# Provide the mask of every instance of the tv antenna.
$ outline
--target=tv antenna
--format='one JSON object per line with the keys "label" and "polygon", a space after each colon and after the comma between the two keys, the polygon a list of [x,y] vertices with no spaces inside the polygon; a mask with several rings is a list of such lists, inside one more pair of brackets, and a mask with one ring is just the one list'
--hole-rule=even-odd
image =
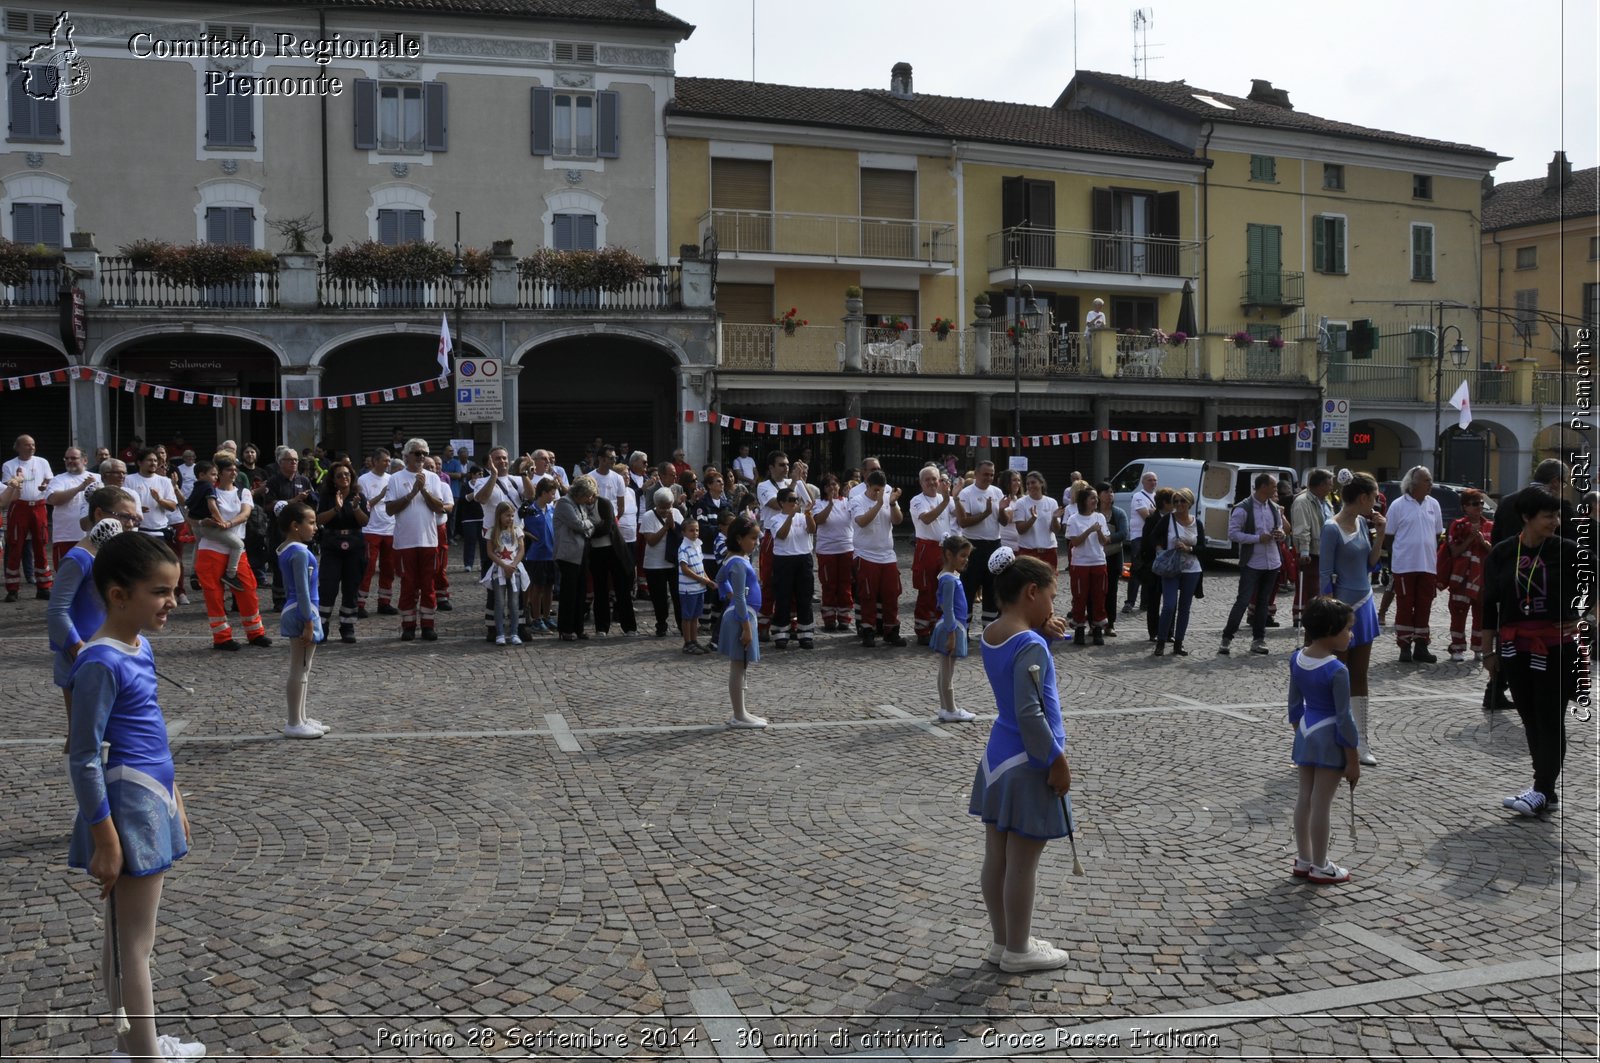
{"label": "tv antenna", "polygon": [[1153,24],[1153,8],[1134,8],[1131,18],[1134,40],[1133,65],[1135,78],[1144,79],[1148,77],[1148,64],[1150,60],[1148,36],[1149,27]]}

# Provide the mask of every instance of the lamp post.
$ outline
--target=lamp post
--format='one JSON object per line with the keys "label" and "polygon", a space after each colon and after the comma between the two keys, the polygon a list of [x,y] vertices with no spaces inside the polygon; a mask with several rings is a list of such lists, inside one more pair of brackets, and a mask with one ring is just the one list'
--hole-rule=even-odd
{"label": "lamp post", "polygon": [[[1010,263],[1013,270],[1013,283],[1010,332],[1013,359],[1014,409],[1014,440],[1013,452],[1020,452],[1022,448],[1022,435],[1020,397],[1020,353],[1021,339],[1025,328],[1037,331],[1042,317],[1031,284],[1021,284],[1020,279],[1020,257],[1014,250]],[[1025,287],[1027,294],[1027,302],[1025,308],[1022,302],[1022,291]]]}
{"label": "lamp post", "polygon": [[1452,363],[1458,370],[1464,368],[1470,352],[1462,337],[1461,329],[1454,325],[1445,325],[1437,332],[1436,347],[1435,408],[1434,426],[1435,448],[1433,471],[1436,480],[1443,480],[1443,446],[1441,434],[1442,390],[1442,376],[1445,352],[1445,332],[1452,330],[1456,333],[1456,341],[1449,349]]}

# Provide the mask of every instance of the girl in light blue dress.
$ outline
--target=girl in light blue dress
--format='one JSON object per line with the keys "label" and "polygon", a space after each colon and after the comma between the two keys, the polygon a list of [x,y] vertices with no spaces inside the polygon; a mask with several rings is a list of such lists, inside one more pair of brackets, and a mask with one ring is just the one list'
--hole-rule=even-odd
{"label": "girl in light blue dress", "polygon": [[758,543],[759,525],[751,516],[741,515],[733,520],[726,534],[727,556],[719,568],[717,583],[719,595],[725,606],[719,625],[716,643],[719,652],[730,659],[729,693],[732,715],[727,722],[729,728],[761,729],[767,726],[766,719],[748,713],[746,709],[747,677],[748,665],[760,660],[757,628],[762,600],[759,577],[748,559]]}
{"label": "girl in light blue dress", "polygon": [[939,718],[942,722],[968,722],[976,718],[973,714],[955,705],[952,684],[955,661],[968,655],[968,634],[969,608],[961,578],[971,557],[972,543],[959,534],[950,534],[941,541],[942,567],[937,581],[936,590],[939,619],[930,633],[929,646],[932,651],[941,655],[938,674]]}
{"label": "girl in light blue dress", "polygon": [[1303,616],[1308,645],[1291,653],[1289,664],[1288,718],[1295,731],[1292,756],[1299,772],[1299,788],[1294,818],[1297,853],[1292,875],[1321,885],[1349,881],[1349,871],[1336,865],[1327,855],[1331,825],[1330,808],[1342,776],[1354,787],[1360,776],[1359,735],[1351,708],[1350,675],[1336,655],[1348,650],[1354,626],[1352,607],[1336,598],[1321,595],[1308,603]]}
{"label": "girl in light blue dress", "polygon": [[1066,742],[1049,642],[1065,636],[1066,620],[1053,614],[1057,575],[1045,562],[1033,557],[1016,557],[1002,545],[988,559],[1001,615],[984,630],[981,640],[984,667],[997,703],[997,716],[973,782],[968,811],[985,822],[985,854],[980,883],[994,938],[987,959],[1009,973],[1048,970],[1067,965],[1068,953],[1030,935],[1038,864],[1046,841],[1068,835],[1068,793],[1072,780],[1065,750]]}

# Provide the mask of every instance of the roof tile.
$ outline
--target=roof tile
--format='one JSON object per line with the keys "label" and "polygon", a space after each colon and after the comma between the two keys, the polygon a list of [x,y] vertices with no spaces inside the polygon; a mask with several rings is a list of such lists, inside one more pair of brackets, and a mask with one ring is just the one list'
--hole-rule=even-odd
{"label": "roof tile", "polygon": [[739,120],[844,128],[903,135],[961,139],[1055,149],[1195,161],[1190,152],[1123,123],[1092,112],[1059,110],[1049,107],[921,94],[902,99],[884,90],[828,89],[707,78],[679,77],[669,113]]}
{"label": "roof tile", "polygon": [[[520,20],[643,25],[679,30],[686,36],[695,29],[691,24],[639,0],[275,0],[274,8],[300,7],[350,11],[366,11],[424,15],[486,16]],[[225,0],[220,4],[213,5],[260,10],[261,4],[244,0]]]}
{"label": "roof tile", "polygon": [[1561,189],[1550,189],[1546,178],[1509,182],[1497,186],[1483,198],[1482,227],[1485,232],[1584,217],[1592,217],[1600,213],[1600,166],[1573,172],[1571,182]]}
{"label": "roof tile", "polygon": [[[1304,132],[1406,146],[1499,158],[1495,153],[1484,148],[1359,126],[1191,85],[1183,81],[1163,82],[1092,71],[1079,71],[1057,104],[1067,101],[1077,87],[1099,83],[1115,91],[1143,97],[1170,111],[1176,111],[1197,119]],[[1225,112],[1197,98],[1197,94],[1212,97],[1234,109]]]}

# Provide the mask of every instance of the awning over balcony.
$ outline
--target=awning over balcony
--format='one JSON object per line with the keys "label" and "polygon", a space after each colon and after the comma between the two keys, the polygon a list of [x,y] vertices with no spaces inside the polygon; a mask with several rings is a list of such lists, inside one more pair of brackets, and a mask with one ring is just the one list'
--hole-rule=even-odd
{"label": "awning over balcony", "polygon": [[953,267],[956,252],[955,223],[944,221],[766,211],[714,209],[698,219],[702,242],[714,232],[719,255],[725,259],[789,266],[851,266],[927,274],[944,273]]}

